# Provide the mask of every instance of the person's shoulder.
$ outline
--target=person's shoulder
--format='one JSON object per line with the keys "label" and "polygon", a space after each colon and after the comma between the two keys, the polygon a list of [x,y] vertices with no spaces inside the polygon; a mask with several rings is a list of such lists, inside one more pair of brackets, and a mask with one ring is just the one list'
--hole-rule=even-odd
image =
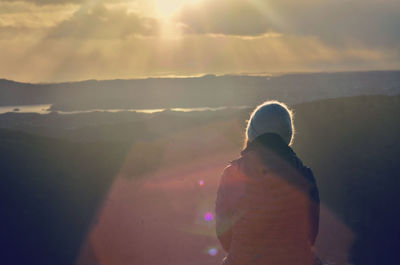
{"label": "person's shoulder", "polygon": [[225,167],[223,171],[223,175],[226,174],[232,173],[238,169],[239,165],[239,159],[241,158],[237,159],[236,159],[229,162]]}
{"label": "person's shoulder", "polygon": [[315,184],[316,181],[315,180],[314,174],[311,168],[305,165],[301,160],[301,159],[296,156],[297,160],[296,167],[297,165],[297,169],[302,175],[302,176],[312,183]]}
{"label": "person's shoulder", "polygon": [[228,181],[236,178],[238,174],[240,169],[240,165],[243,159],[239,158],[229,162],[225,167],[222,173],[221,181],[223,182],[227,182]]}

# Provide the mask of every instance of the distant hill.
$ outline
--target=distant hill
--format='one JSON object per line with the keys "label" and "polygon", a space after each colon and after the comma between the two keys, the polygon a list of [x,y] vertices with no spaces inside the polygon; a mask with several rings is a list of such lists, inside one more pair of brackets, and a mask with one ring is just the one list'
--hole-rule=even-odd
{"label": "distant hill", "polygon": [[160,108],[186,107],[190,108],[197,107],[240,106],[244,105],[253,106],[267,99],[275,99],[294,104],[321,99],[374,94],[392,95],[400,93],[400,71],[376,71],[374,72],[349,72],[329,73],[289,74],[277,76],[261,76],[229,75],[221,76],[207,75],[202,77],[188,78],[154,78],[130,80],[106,80],[102,81],[90,80],[79,82],[48,84],[32,84],[20,83],[4,79],[0,80],[0,106],[13,105],[46,104],[53,104],[52,110],[118,109],[123,108],[153,109]]}

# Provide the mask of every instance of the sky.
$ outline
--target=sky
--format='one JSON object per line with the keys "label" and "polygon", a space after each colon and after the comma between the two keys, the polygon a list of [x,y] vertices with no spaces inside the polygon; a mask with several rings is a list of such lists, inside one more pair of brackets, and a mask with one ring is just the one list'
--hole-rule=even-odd
{"label": "sky", "polygon": [[400,70],[400,1],[396,0],[194,0],[32,0],[26,1],[0,0],[0,77],[23,82],[56,82],[92,79],[140,78],[162,76],[196,76],[206,74],[264,74],[292,72],[347,71],[370,70]]}

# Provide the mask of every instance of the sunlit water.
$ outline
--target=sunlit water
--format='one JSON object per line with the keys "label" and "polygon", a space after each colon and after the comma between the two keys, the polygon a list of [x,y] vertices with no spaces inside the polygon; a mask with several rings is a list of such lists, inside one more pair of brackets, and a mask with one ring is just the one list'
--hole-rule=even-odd
{"label": "sunlit water", "polygon": [[[0,114],[11,112],[18,113],[30,113],[47,114],[51,113],[50,109],[52,105],[50,104],[39,104],[37,105],[22,105],[4,106],[0,106]],[[56,111],[57,113],[62,114],[76,114],[80,113],[103,112],[115,113],[118,112],[128,112],[145,113],[150,114],[164,111],[169,109],[163,108],[157,109],[96,109],[73,111]],[[249,108],[249,106],[223,106],[219,107],[207,107],[185,108],[171,108],[168,110],[179,112],[209,111],[215,111],[227,109],[242,109]]]}
{"label": "sunlit water", "polygon": [[51,104],[39,104],[37,105],[20,105],[4,106],[0,106],[0,114],[11,112],[30,113],[34,113],[45,114],[50,113],[49,109],[51,106]]}

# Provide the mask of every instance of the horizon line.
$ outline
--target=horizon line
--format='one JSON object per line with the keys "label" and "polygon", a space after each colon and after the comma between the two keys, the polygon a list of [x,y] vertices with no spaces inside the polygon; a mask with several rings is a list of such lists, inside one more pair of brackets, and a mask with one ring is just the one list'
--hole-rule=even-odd
{"label": "horizon line", "polygon": [[11,79],[8,79],[4,77],[0,77],[0,81],[8,81],[21,84],[42,85],[66,84],[77,83],[82,83],[92,81],[100,82],[107,81],[131,81],[140,80],[163,79],[192,79],[210,77],[225,77],[229,76],[240,77],[275,77],[289,75],[293,75],[300,74],[298,75],[317,74],[324,74],[347,73],[357,73],[380,72],[400,72],[400,69],[387,69],[385,70],[355,70],[321,71],[299,71],[277,72],[258,72],[250,73],[252,72],[234,73],[205,73],[189,75],[175,75],[171,74],[161,75],[152,75],[140,77],[125,78],[103,79],[86,79],[65,81],[55,82],[48,82],[44,81],[36,82],[19,81]]}

